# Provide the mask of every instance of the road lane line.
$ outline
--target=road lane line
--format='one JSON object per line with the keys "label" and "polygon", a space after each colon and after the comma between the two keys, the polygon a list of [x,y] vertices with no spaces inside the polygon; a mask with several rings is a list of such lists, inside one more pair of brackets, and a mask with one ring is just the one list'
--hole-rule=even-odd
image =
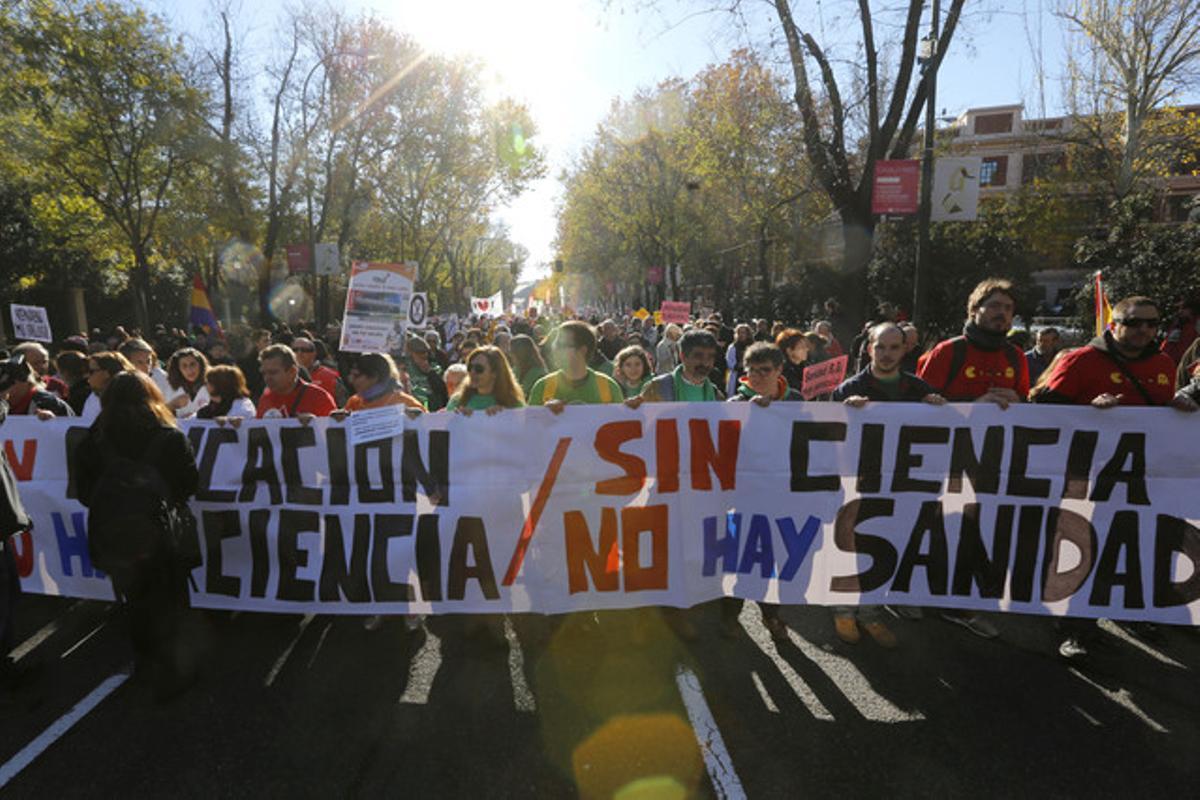
{"label": "road lane line", "polygon": [[80,606],[83,601],[75,601],[59,616],[45,625],[26,640],[11,651],[9,656],[14,663],[19,661],[39,646],[59,629],[61,620]]}
{"label": "road lane line", "polygon": [[751,677],[754,684],[760,695],[760,696],[769,712],[779,714],[779,709],[769,694],[759,674],[755,671],[751,671]]}
{"label": "road lane line", "polygon": [[268,674],[264,682],[264,686],[269,687],[271,686],[300,640],[309,624],[314,620],[314,614],[306,614],[300,622],[298,631],[295,636],[277,660]]}
{"label": "road lane line", "polygon": [[1072,708],[1094,726],[1101,727],[1102,723],[1097,719],[1076,705],[1073,705]]}
{"label": "road lane line", "polygon": [[434,679],[442,661],[440,639],[426,627],[426,639],[411,662],[405,690],[399,701],[402,704],[426,705],[428,702]]}
{"label": "road lane line", "polygon": [[1153,730],[1160,733],[1169,733],[1168,729],[1153,719],[1134,702],[1131,693],[1124,688],[1114,691],[1107,688],[1086,676],[1074,667],[1070,667],[1068,671],[1086,683],[1098,690],[1103,696],[1132,713]]}
{"label": "road lane line", "polygon": [[122,672],[109,677],[65,714],[54,722],[6,763],[0,766],[0,790],[5,786],[48,748],[69,731],[72,727],[125,682],[129,677],[128,673]]}
{"label": "road lane line", "polygon": [[536,713],[536,702],[527,682],[524,672],[524,655],[514,627],[507,614],[504,618],[504,632],[509,648],[508,663],[513,692],[514,706],[518,712],[531,713]]}
{"label": "road lane line", "polygon": [[1188,670],[1187,666],[1171,658],[1128,632],[1114,621],[1107,619],[1099,619],[1096,624],[1107,633],[1142,651],[1157,661],[1182,670]]}
{"label": "road lane line", "polygon": [[731,758],[709,707],[705,699],[697,676],[685,666],[677,665],[676,681],[717,797],[723,800],[744,800],[746,793],[737,775]]}
{"label": "road lane line", "polygon": [[805,639],[789,627],[788,636],[794,645],[824,672],[863,717],[871,721],[890,723],[921,721],[926,717],[919,711],[905,711],[875,691],[867,679],[849,659],[826,651]]}
{"label": "road lane line", "polygon": [[311,670],[327,636],[332,626],[332,620],[327,622],[320,635],[315,648],[310,658],[307,663],[307,669]]}
{"label": "road lane line", "polygon": [[81,647],[107,625],[108,619],[105,619],[87,634],[68,649],[61,654],[60,659],[65,659]]}
{"label": "road lane line", "polygon": [[739,619],[750,638],[771,661],[801,702],[816,719],[833,722],[834,716],[823,704],[812,689],[780,654],[769,633],[761,621],[761,611],[755,602],[745,602]]}

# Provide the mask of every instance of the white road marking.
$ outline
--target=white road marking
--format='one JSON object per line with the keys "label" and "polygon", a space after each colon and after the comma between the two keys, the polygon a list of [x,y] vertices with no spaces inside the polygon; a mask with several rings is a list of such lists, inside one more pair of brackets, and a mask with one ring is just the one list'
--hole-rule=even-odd
{"label": "white road marking", "polygon": [[14,663],[20,660],[39,646],[59,629],[61,620],[80,606],[83,601],[75,601],[63,613],[40,629],[10,652],[9,656]]}
{"label": "white road marking", "polygon": [[805,639],[789,627],[788,634],[791,641],[830,678],[863,717],[872,721],[891,723],[918,721],[924,720],[925,716],[919,711],[905,711],[875,691],[866,678],[850,660],[842,656],[826,651]]}
{"label": "white road marking", "polygon": [[311,670],[326,638],[332,626],[332,620],[327,622],[322,631],[316,646],[307,663],[307,669]]}
{"label": "white road marking", "polygon": [[61,654],[60,659],[65,659],[82,646],[106,626],[108,619],[102,621],[92,630],[68,649]]}
{"label": "white road marking", "polygon": [[778,649],[761,621],[761,612],[756,603],[746,602],[738,618],[751,639],[772,662],[796,695],[812,715],[818,720],[833,721],[835,717],[821,702],[815,693],[786,660],[778,653]]}
{"label": "white road marking", "polygon": [[65,714],[53,723],[7,762],[0,767],[0,790],[55,742],[65,734],[80,720],[124,683],[129,677],[128,673],[122,672],[109,677]]}
{"label": "white road marking", "polygon": [[769,694],[760,676],[756,671],[752,671],[751,674],[752,681],[759,693],[761,698],[769,712],[779,714],[779,709]]}
{"label": "white road marking", "polygon": [[1153,719],[1133,701],[1131,693],[1124,688],[1114,691],[1107,688],[1089,678],[1072,666],[1068,671],[1098,690],[1103,696],[1131,712],[1153,730],[1160,733],[1166,733],[1170,731]]}
{"label": "white road marking", "polygon": [[1189,669],[1185,665],[1175,660],[1128,632],[1117,623],[1108,619],[1099,619],[1096,624],[1107,633],[1142,651],[1160,662],[1182,670]]}
{"label": "white road marking", "polygon": [[1086,720],[1094,726],[1101,727],[1102,723],[1097,719],[1083,710],[1078,706],[1073,705],[1072,708]]}
{"label": "white road marking", "polygon": [[425,641],[414,657],[410,665],[406,688],[398,703],[423,705],[428,702],[434,679],[442,661],[440,639],[427,628]]}
{"label": "white road marking", "polygon": [[514,704],[517,712],[536,713],[536,702],[526,680],[524,672],[524,654],[509,616],[504,616],[504,632],[509,648],[508,664],[513,691]]}
{"label": "white road marking", "polygon": [[676,672],[676,681],[703,756],[716,796],[725,800],[740,800],[746,798],[746,793],[735,771],[732,760],[727,750],[714,718],[705,699],[697,676],[685,666],[679,665]]}
{"label": "white road marking", "polygon": [[306,614],[300,622],[298,631],[295,636],[277,660],[268,674],[264,682],[264,686],[270,687],[275,680],[303,635],[308,626],[314,619],[314,614]]}

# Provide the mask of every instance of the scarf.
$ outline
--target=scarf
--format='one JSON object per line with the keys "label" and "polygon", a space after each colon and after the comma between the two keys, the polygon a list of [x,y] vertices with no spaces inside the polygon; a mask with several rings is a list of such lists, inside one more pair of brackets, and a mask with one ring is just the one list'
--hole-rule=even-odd
{"label": "scarf", "polygon": [[965,337],[969,343],[984,351],[994,351],[1001,350],[1008,342],[1006,333],[984,330],[971,321],[966,323],[963,330]]}
{"label": "scarf", "polygon": [[[683,377],[684,366],[681,364],[671,372],[676,402],[682,398],[684,385],[696,385],[686,381]],[[704,401],[716,401],[716,390],[712,383],[706,378],[702,385]]]}
{"label": "scarf", "polygon": [[400,388],[397,382],[393,379],[389,377],[387,380],[378,382],[365,390],[359,393],[362,400],[368,404],[382,397],[390,394],[396,391]]}

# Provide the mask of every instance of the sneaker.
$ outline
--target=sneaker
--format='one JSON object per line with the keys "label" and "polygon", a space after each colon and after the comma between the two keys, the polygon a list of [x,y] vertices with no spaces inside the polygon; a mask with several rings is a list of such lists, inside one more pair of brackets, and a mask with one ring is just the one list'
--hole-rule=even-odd
{"label": "sneaker", "polygon": [[892,649],[898,646],[898,641],[893,633],[881,622],[864,623],[862,626],[876,643],[880,646],[886,649]]}
{"label": "sneaker", "polygon": [[996,638],[999,634],[998,629],[988,621],[975,614],[947,612],[942,614],[942,619],[962,626],[976,635],[986,639]]}
{"label": "sneaker", "polygon": [[1070,637],[1061,642],[1058,649],[1059,655],[1065,658],[1070,659],[1080,658],[1088,655],[1088,650],[1078,638]]}
{"label": "sneaker", "polygon": [[787,626],[782,620],[777,617],[764,617],[764,624],[771,636],[772,640],[778,643],[788,641],[788,630]]}
{"label": "sneaker", "polygon": [[835,632],[839,639],[848,644],[857,644],[861,637],[858,629],[857,620],[853,617],[835,617]]}

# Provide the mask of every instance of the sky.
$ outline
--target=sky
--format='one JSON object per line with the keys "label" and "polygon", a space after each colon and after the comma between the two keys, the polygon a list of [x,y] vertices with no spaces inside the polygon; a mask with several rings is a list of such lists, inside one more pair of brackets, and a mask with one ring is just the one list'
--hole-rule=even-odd
{"label": "sky", "polygon": [[[706,10],[727,3],[669,0],[524,0],[518,3],[495,0],[348,0],[337,7],[372,11],[434,52],[470,54],[485,63],[484,84],[493,97],[508,96],[527,103],[539,130],[532,142],[548,154],[548,175],[500,213],[513,239],[527,247],[531,255],[522,280],[546,275],[553,260],[557,202],[562,195],[558,175],[586,143],[615,100],[672,77],[689,77],[710,64],[720,62],[732,48],[748,43],[766,45],[775,28],[766,0],[743,0],[744,24],[740,26],[727,12]],[[1046,68],[1047,113],[1062,113],[1057,89],[1065,45],[1062,23],[1049,12],[1054,0],[989,0],[965,18],[939,73],[938,108],[950,117],[968,108],[1024,102],[1031,117],[1041,113],[1031,41],[1041,40]],[[857,31],[857,17],[848,16],[846,0],[793,0],[793,14],[823,42],[853,41]],[[146,0],[146,6],[185,35],[201,36],[212,15],[204,0]],[[281,0],[245,0],[236,18],[247,43],[267,42],[285,8]],[[885,40],[887,31],[880,25],[876,37]]]}

